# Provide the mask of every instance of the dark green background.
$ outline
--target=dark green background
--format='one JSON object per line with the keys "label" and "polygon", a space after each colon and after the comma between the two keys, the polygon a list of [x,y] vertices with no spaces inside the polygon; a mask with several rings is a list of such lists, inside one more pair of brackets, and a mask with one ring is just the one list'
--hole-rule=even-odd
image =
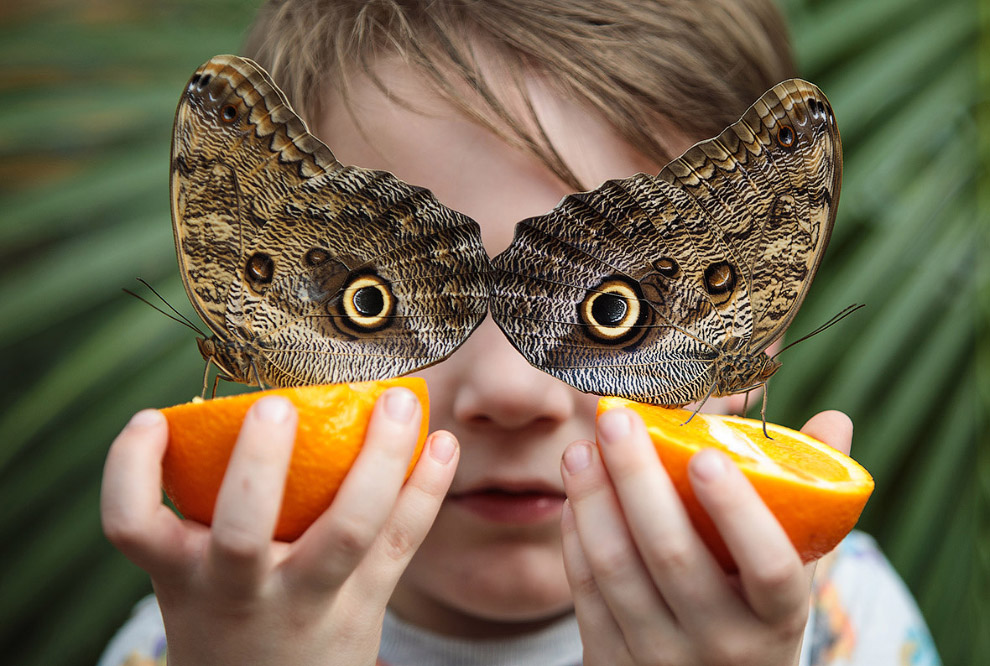
{"label": "dark green background", "polygon": [[[179,93],[193,69],[215,53],[236,51],[257,3],[232,1],[52,1],[0,7],[0,359],[0,536],[0,662],[16,664],[91,664],[139,597],[151,590],[147,578],[105,542],[98,522],[98,491],[105,449],[132,412],[183,401],[199,391],[202,365],[190,332],[120,292],[141,276],[157,286],[173,304],[191,313],[177,275],[168,213],[167,170],[171,122]],[[784,354],[784,368],[770,383],[769,420],[795,426],[822,408],[845,409],[857,422],[853,453],[876,477],[877,487],[860,525],[876,536],[917,597],[947,665],[990,663],[987,634],[988,549],[985,506],[990,479],[984,458],[978,475],[977,443],[985,440],[986,352],[974,344],[988,317],[986,217],[977,195],[979,182],[986,182],[987,131],[979,126],[988,73],[979,67],[980,10],[972,0],[825,0],[816,2],[786,1],[802,75],[820,84],[834,105],[847,157],[839,217],[824,265],[793,331],[805,333],[853,302],[868,305],[840,325]]]}

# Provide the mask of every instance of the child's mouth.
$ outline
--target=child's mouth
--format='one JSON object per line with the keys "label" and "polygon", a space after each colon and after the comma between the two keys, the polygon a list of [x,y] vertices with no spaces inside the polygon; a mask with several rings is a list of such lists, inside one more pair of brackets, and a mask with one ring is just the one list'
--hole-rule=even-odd
{"label": "child's mouth", "polygon": [[565,495],[555,491],[541,489],[523,490],[507,490],[503,488],[484,488],[448,496],[449,503],[460,507],[484,520],[500,523],[520,525],[530,525],[559,519]]}

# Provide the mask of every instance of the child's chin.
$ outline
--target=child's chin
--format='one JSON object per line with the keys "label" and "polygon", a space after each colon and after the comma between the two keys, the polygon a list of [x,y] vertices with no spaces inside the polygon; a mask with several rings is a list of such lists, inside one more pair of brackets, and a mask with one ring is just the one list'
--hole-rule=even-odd
{"label": "child's chin", "polygon": [[563,571],[543,571],[536,568],[521,572],[517,569],[509,572],[493,570],[490,577],[477,578],[471,586],[451,590],[452,602],[464,612],[484,620],[495,623],[516,624],[539,623],[553,620],[572,609],[573,604],[570,591]]}
{"label": "child's chin", "polygon": [[552,529],[526,527],[479,530],[473,522],[464,520],[461,510],[447,516],[449,509],[444,509],[430,533],[405,572],[397,590],[399,598],[409,595],[437,609],[438,617],[453,613],[452,621],[458,622],[457,617],[469,624],[481,623],[480,632],[486,631],[485,623],[493,623],[492,631],[512,632],[510,625],[500,628],[494,625],[526,624],[552,621],[572,609],[572,600],[563,565],[559,526],[555,523]]}

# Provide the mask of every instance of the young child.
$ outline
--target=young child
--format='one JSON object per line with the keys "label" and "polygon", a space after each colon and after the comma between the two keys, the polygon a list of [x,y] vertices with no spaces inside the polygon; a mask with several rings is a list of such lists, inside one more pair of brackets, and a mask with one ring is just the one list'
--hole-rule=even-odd
{"label": "young child", "polygon": [[[703,450],[691,462],[691,482],[740,565],[738,578],[724,575],[690,525],[638,417],[621,409],[594,420],[596,400],[530,367],[488,318],[450,359],[421,373],[430,386],[432,434],[410,480],[401,483],[421,417],[418,404],[405,389],[392,389],[378,402],[362,454],[331,508],[296,543],[271,541],[296,420],[292,406],[277,397],[259,401],[247,415],[210,527],[180,520],[160,503],[160,462],[168,434],[160,412],[139,412],[114,442],[106,464],[102,503],[105,532],[124,553],[151,575],[157,599],[145,601],[110,645],[101,665],[145,664],[161,658],[167,633],[169,664],[424,664],[604,665],[627,664],[933,664],[939,661],[912,599],[868,537],[855,533],[817,567],[803,566],[786,536],[740,472],[722,454]],[[772,85],[793,75],[783,25],[770,0],[541,0],[431,1],[281,0],[265,5],[244,52],[266,68],[342,163],[389,170],[409,183],[427,187],[446,205],[478,220],[490,255],[508,246],[515,222],[550,210],[565,194],[639,172],[655,173],[692,143],[717,134]],[[841,451],[849,451],[853,425],[839,412],[823,412],[803,428]],[[707,409],[739,411],[743,397],[708,401]]]}

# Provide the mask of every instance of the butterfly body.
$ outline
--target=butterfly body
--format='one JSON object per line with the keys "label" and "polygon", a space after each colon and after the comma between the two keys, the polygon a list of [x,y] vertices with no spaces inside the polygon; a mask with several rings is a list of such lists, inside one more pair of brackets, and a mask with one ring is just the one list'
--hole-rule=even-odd
{"label": "butterfly body", "polygon": [[721,350],[712,363],[711,377],[712,395],[718,397],[744,392],[760,387],[781,367],[781,363],[763,352],[754,353],[746,352],[734,352]]}
{"label": "butterfly body", "polygon": [[258,385],[260,376],[269,376],[268,367],[264,363],[262,354],[249,343],[242,343],[235,339],[223,339],[215,335],[207,338],[197,338],[197,344],[201,355],[206,362],[215,366],[219,369],[221,378],[226,380],[249,385]]}
{"label": "butterfly body", "polygon": [[199,68],[189,81],[177,108],[173,137],[171,182],[173,227],[180,270],[188,296],[214,335],[198,343],[203,358],[219,367],[224,378],[243,383],[277,386],[374,380],[407,373],[437,362],[454,351],[485,316],[490,285],[490,264],[476,222],[441,205],[428,190],[406,184],[389,173],[339,164],[328,147],[313,136],[265,71],[248,59],[218,55]]}
{"label": "butterfly body", "polygon": [[841,146],[831,107],[815,85],[792,79],[772,88],[738,120],[716,137],[697,144],[654,176],[645,174],[609,181],[593,191],[570,195],[548,214],[519,222],[511,247],[494,259],[496,282],[491,307],[495,321],[530,363],[581,390],[657,404],[677,405],[758,388],[780,367],[764,351],[781,336],[799,308],[821,260],[831,232],[841,179]]}

